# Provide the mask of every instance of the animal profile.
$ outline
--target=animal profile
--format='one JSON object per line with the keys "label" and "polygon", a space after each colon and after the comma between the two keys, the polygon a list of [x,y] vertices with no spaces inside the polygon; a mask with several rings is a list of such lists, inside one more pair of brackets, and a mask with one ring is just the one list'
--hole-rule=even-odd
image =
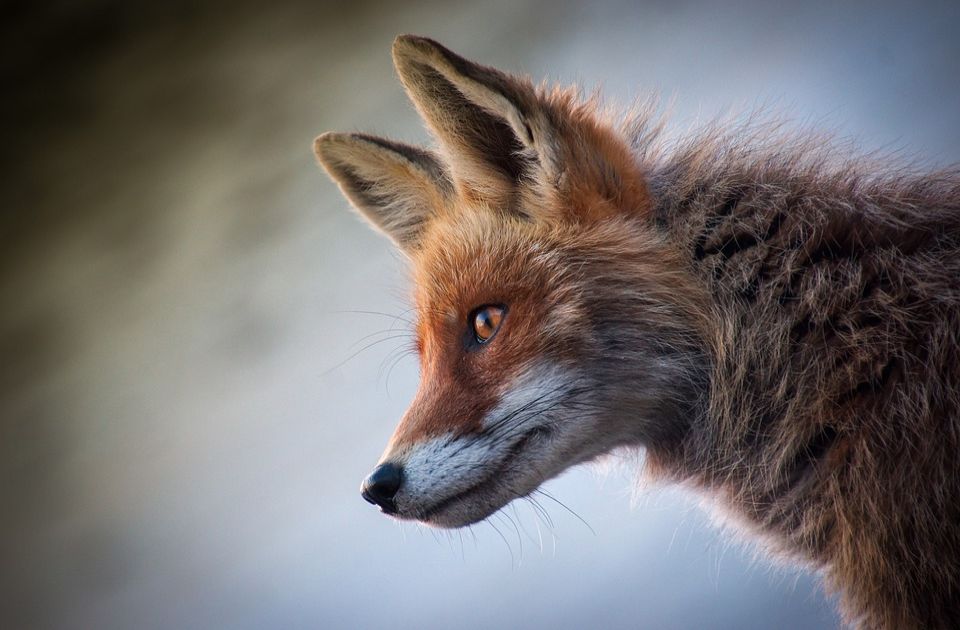
{"label": "animal profile", "polygon": [[787,136],[768,127],[710,127],[682,141],[666,141],[656,120],[642,113],[616,121],[575,90],[535,86],[531,81],[468,61],[428,38],[404,35],[394,42],[393,57],[400,80],[438,144],[435,152],[364,134],[326,133],[314,143],[319,161],[364,218],[394,241],[412,265],[422,383],[361,494],[388,515],[452,529],[480,521],[570,467],[622,447],[645,450],[645,473],[663,483],[681,483],[710,495],[772,554],[818,571],[839,596],[845,621],[866,628],[960,628],[960,171],[917,172],[844,155],[817,136]]}

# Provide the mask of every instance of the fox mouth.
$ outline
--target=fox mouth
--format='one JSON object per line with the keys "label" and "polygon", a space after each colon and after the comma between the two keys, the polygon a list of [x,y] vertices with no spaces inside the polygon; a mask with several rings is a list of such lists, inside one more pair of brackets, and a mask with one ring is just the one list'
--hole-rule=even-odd
{"label": "fox mouth", "polygon": [[[474,484],[464,490],[442,499],[426,509],[416,511],[413,518],[422,522],[441,527],[460,527],[472,524],[483,520],[514,499],[533,491],[535,487],[522,494],[515,493],[509,486],[520,471],[515,465],[519,455],[530,448],[533,443],[548,439],[552,431],[547,427],[536,427],[526,432],[510,448],[500,463],[490,473]],[[466,503],[470,514],[467,518],[457,517],[449,513],[451,509]],[[488,502],[483,502],[483,497],[488,497]]]}

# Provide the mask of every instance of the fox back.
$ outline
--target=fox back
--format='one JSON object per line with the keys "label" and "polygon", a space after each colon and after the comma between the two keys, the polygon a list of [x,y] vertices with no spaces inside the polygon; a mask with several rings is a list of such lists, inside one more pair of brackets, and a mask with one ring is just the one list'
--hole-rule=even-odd
{"label": "fox back", "polygon": [[437,153],[364,134],[323,134],[314,143],[318,159],[356,208],[408,256],[413,269],[421,385],[378,464],[362,486],[363,496],[387,514],[443,527],[460,527],[482,520],[569,467],[621,447],[644,448],[650,476],[695,487],[715,497],[726,513],[775,554],[819,571],[840,596],[846,621],[867,627],[960,627],[960,214],[960,172],[914,173],[843,158],[819,137],[788,137],[760,128],[711,128],[668,149],[648,115],[611,120],[575,91],[534,87],[530,81],[467,61],[429,39],[401,35],[392,49],[400,80],[439,144]]}

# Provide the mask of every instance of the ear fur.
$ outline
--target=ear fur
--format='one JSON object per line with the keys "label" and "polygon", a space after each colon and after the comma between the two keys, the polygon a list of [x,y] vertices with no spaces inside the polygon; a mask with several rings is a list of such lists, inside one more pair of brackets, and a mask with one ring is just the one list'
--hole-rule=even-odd
{"label": "ear fur", "polygon": [[448,158],[459,192],[465,196],[476,192],[485,197],[500,197],[512,190],[528,170],[534,141],[527,121],[535,96],[531,88],[492,68],[483,67],[463,59],[434,41],[416,36],[403,35],[394,40],[393,57],[400,79],[425,122],[439,140]]}
{"label": "ear fur", "polygon": [[315,139],[314,149],[319,162],[354,206],[371,224],[394,240],[401,249],[409,252],[416,249],[424,224],[431,215],[441,210],[446,201],[452,194],[452,186],[441,163],[429,151],[365,134],[325,133]]}
{"label": "ear fur", "polygon": [[403,34],[394,41],[393,56],[397,71],[412,101],[441,144],[459,195],[468,198],[478,196],[497,206],[516,207],[519,200],[528,212],[535,207],[555,218],[581,218],[598,216],[615,210],[646,211],[650,204],[645,182],[627,145],[600,119],[592,106],[580,104],[570,91],[540,92],[527,80],[470,62],[430,39]]}

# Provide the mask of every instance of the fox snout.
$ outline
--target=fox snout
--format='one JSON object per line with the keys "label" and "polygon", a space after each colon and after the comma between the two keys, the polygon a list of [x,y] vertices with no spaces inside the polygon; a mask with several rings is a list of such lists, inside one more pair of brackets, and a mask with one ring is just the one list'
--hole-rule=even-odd
{"label": "fox snout", "polygon": [[577,393],[570,378],[552,369],[538,369],[513,382],[513,387],[493,404],[473,426],[439,430],[437,417],[467,416],[470,405],[453,412],[452,401],[471,402],[466,392],[445,390],[433,395],[429,377],[423,390],[401,422],[380,462],[361,484],[361,496],[386,514],[404,520],[413,519],[443,527],[458,527],[483,519],[513,499],[531,491],[556,471],[555,459],[562,423],[559,408],[566,399]]}

